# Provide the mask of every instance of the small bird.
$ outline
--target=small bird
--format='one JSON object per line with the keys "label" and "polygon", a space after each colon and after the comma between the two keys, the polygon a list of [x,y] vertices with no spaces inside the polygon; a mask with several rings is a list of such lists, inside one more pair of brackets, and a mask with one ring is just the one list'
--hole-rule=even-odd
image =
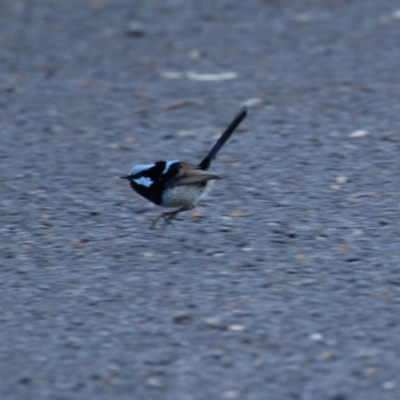
{"label": "small bird", "polygon": [[170,212],[163,213],[154,220],[150,227],[154,229],[159,219],[163,218],[167,226],[179,213],[193,209],[206,194],[210,188],[214,180],[222,179],[218,176],[207,171],[217,154],[238,126],[247,115],[247,109],[245,106],[236,116],[229,125],[204,159],[197,165],[190,164],[176,160],[170,161],[158,161],[152,164],[142,164],[134,166],[131,170],[128,175],[119,177],[128,180],[133,190],[155,204],[163,207],[172,208],[178,207],[178,209]]}

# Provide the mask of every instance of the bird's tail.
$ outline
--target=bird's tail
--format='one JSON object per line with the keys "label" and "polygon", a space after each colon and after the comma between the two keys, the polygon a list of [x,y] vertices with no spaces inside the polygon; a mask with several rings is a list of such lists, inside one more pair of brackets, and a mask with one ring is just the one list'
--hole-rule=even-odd
{"label": "bird's tail", "polygon": [[199,165],[200,169],[206,170],[210,167],[211,163],[215,158],[217,154],[229,138],[234,131],[246,116],[247,114],[247,107],[243,107],[241,111],[239,112],[226,129],[210,151],[207,156],[203,159]]}

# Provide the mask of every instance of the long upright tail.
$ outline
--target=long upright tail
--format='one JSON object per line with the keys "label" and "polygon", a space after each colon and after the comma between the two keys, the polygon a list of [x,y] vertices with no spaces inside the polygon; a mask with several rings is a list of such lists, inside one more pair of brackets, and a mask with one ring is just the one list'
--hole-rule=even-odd
{"label": "long upright tail", "polygon": [[211,163],[215,158],[217,154],[229,138],[234,131],[246,116],[247,114],[247,107],[243,107],[243,109],[239,112],[226,129],[218,140],[205,158],[200,162],[199,166],[202,170],[206,170],[210,167]]}

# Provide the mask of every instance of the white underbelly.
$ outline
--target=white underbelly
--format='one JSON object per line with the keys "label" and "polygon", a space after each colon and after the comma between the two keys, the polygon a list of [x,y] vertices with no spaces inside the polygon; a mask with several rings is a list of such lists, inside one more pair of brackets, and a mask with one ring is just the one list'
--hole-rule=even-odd
{"label": "white underbelly", "polygon": [[171,188],[164,192],[161,206],[170,208],[175,207],[181,207],[185,206],[189,208],[194,208],[201,199],[205,197],[205,196],[211,188],[215,181],[211,180],[203,186],[197,184],[191,185],[186,185],[178,186]]}

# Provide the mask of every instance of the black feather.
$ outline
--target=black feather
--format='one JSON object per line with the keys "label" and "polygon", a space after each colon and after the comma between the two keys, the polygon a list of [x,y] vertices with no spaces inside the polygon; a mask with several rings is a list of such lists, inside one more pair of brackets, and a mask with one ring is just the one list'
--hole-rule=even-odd
{"label": "black feather", "polygon": [[215,158],[217,154],[229,138],[234,131],[246,116],[247,114],[247,107],[244,107],[236,116],[229,125],[213,147],[208,154],[202,161],[199,165],[199,169],[206,170],[210,167],[211,163]]}

